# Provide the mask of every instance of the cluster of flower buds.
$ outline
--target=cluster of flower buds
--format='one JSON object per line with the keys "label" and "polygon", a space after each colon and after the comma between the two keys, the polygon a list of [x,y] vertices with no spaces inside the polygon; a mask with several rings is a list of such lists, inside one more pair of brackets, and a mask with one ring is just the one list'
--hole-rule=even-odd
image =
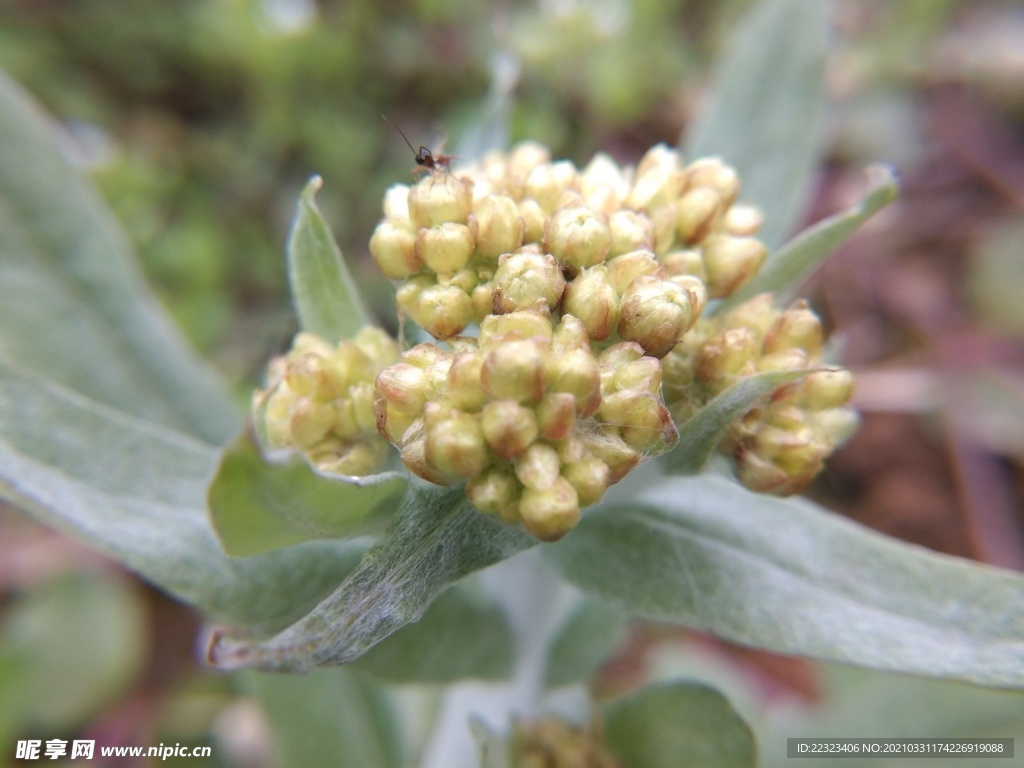
{"label": "cluster of flower buds", "polygon": [[297,335],[290,352],[270,362],[268,388],[255,392],[253,408],[258,430],[268,449],[291,449],[306,455],[312,464],[322,471],[351,476],[365,476],[380,471],[387,458],[389,445],[377,432],[373,413],[374,383],[379,372],[399,359],[398,343],[382,330],[367,325],[352,339],[333,346],[318,336],[304,332]]}
{"label": "cluster of flower buds", "polygon": [[557,540],[579,521],[581,507],[599,502],[609,485],[618,481],[644,458],[673,447],[679,436],[661,397],[661,365],[634,342],[619,342],[595,354],[583,323],[569,314],[557,321],[538,309],[519,309],[503,314],[489,314],[482,320],[478,338],[453,338],[446,349],[434,344],[420,344],[402,354],[402,360],[379,373],[374,410],[380,432],[397,446],[407,467],[422,478],[441,485],[466,480],[466,495],[477,509],[520,525],[541,540]]}
{"label": "cluster of flower buds", "polygon": [[595,723],[589,727],[582,727],[554,717],[531,721],[519,720],[515,722],[510,743],[510,758],[508,764],[512,768],[619,768],[620,763],[607,749],[602,742],[600,722]]}
{"label": "cluster of flower buds", "polygon": [[703,320],[664,361],[665,396],[676,420],[684,421],[720,392],[744,378],[761,372],[812,369],[806,376],[777,388],[764,406],[752,409],[733,425],[721,448],[733,454],[740,480],[752,490],[787,495],[798,492],[813,478],[835,447],[852,433],[857,421],[855,410],[845,406],[852,394],[852,373],[842,368],[822,368],[822,329],[819,317],[801,300],[783,311],[774,306],[772,294],[761,294],[716,318]]}
{"label": "cluster of flower buds", "polygon": [[581,171],[568,161],[552,162],[545,148],[526,142],[507,154],[489,154],[479,163],[451,173],[437,172],[412,186],[396,185],[385,194],[384,217],[371,238],[370,248],[376,262],[387,276],[403,281],[397,292],[397,308],[437,339],[452,338],[489,315],[529,309],[580,318],[594,343],[637,342],[648,355],[660,358],[669,352],[698,318],[707,298],[727,297],[755,273],[765,257],[765,248],[754,236],[762,221],[758,210],[735,203],[740,187],[736,173],[717,159],[703,159],[684,166],[679,153],[660,144],[645,155],[635,169],[620,167],[605,155],[598,155]]}

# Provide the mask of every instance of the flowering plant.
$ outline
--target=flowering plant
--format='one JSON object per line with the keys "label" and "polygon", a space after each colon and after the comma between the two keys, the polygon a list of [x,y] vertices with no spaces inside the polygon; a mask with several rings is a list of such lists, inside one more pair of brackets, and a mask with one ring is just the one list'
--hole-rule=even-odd
{"label": "flowering plant", "polygon": [[[645,721],[669,736],[668,761],[689,750],[730,766],[754,764],[751,731],[716,690],[680,682],[639,688],[606,704],[585,696],[569,708],[578,725],[548,719],[549,692],[585,681],[618,644],[628,616],[704,629],[732,641],[784,653],[1003,687],[1021,687],[1020,578],[890,541],[790,495],[804,487],[854,426],[851,373],[828,360],[820,318],[792,289],[854,229],[896,195],[891,173],[877,168],[860,202],[780,245],[797,212],[815,142],[782,141],[782,176],[743,154],[750,128],[773,118],[747,88],[724,69],[718,100],[683,152],[657,145],[630,169],[600,154],[580,169],[529,143],[389,189],[369,249],[384,275],[397,281],[396,305],[407,326],[396,340],[374,325],[314,200],[319,178],[303,191],[288,248],[289,274],[301,329],[287,354],[272,362],[244,430],[219,385],[184,346],[137,282],[126,244],[94,197],[45,141],[41,119],[12,84],[0,81],[0,182],[22,215],[5,242],[10,275],[49,286],[44,308],[5,297],[0,365],[0,494],[46,522],[90,542],[219,623],[208,647],[212,665],[303,672],[344,664],[354,668],[328,679],[384,730],[392,720],[379,681],[453,684],[422,759],[423,765],[469,765],[451,733],[468,734],[467,714],[484,717],[477,734],[485,764],[537,765],[538,755],[583,755],[590,765],[665,766]],[[44,271],[27,242],[67,270],[72,285],[44,283]],[[37,334],[43,311],[80,318],[65,334]],[[749,28],[791,44],[777,8]],[[262,675],[252,679],[272,710],[288,683]],[[819,74],[820,36],[795,52],[803,71]],[[486,696],[460,685],[467,679],[492,681]],[[711,727],[677,731],[697,711]],[[376,764],[401,764],[390,746]],[[804,10],[823,36],[820,10]]]}

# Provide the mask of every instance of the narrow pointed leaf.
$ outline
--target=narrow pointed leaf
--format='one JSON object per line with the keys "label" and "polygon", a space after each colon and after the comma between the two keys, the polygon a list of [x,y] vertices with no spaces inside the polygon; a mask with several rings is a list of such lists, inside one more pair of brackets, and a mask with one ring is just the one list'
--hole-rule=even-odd
{"label": "narrow pointed leaf", "polygon": [[779,386],[797,379],[806,374],[807,370],[765,372],[743,379],[718,395],[679,428],[680,439],[677,446],[664,460],[665,466],[680,474],[693,474],[701,470],[719,442],[733,423],[750,409],[766,399]]}
{"label": "narrow pointed leaf", "polygon": [[252,666],[270,670],[303,671],[319,666],[350,663],[400,627],[418,620],[432,601],[451,584],[466,575],[504,559],[537,543],[533,538],[471,508],[461,486],[445,488],[424,485],[410,487],[393,527],[367,554],[360,565],[337,590],[300,621],[264,643],[222,638],[210,650],[213,663],[225,668]]}
{"label": "narrow pointed leaf", "polygon": [[88,543],[179,598],[233,623],[260,625],[297,619],[335,586],[351,568],[350,548],[340,543],[314,542],[252,558],[236,559],[225,557],[209,522],[205,506],[206,485],[216,466],[218,452],[205,444],[93,402],[0,360],[0,496],[34,515],[40,521]]}
{"label": "narrow pointed leaf", "polygon": [[690,132],[684,147],[687,157],[718,156],[738,170],[743,186],[740,199],[756,204],[765,214],[765,224],[759,235],[771,251],[784,241],[804,212],[824,143],[824,78],[829,26],[833,4],[827,0],[766,0],[757,4],[736,30],[714,76],[709,101]]}
{"label": "narrow pointed leaf", "polygon": [[409,481],[405,473],[387,472],[363,478],[321,475],[300,457],[292,456],[281,462],[271,462],[264,459],[251,435],[247,431],[223,452],[208,497],[211,519],[225,551],[233,557],[243,557],[319,538],[350,538],[371,532],[379,515],[396,507]]}
{"label": "narrow pointed leaf", "polygon": [[708,631],[735,642],[781,652],[885,670],[962,680],[990,686],[1024,688],[1024,576],[935,553],[882,536],[802,500],[773,498],[752,493],[721,477],[703,475],[691,478],[673,478],[628,504],[602,508],[585,517],[573,534],[543,551],[564,576],[580,587],[644,615]]}
{"label": "narrow pointed leaf", "polygon": [[344,338],[352,338],[369,320],[369,314],[330,230],[315,202],[315,194],[323,184],[320,176],[312,176],[301,194],[295,219],[288,243],[288,268],[293,300],[301,328],[324,338],[333,344]]}
{"label": "narrow pointed leaf", "polygon": [[846,210],[829,217],[806,229],[777,252],[750,282],[716,310],[722,312],[762,292],[774,292],[788,295],[791,299],[802,282],[849,238],[857,228],[875,213],[896,199],[898,192],[897,180],[889,167],[878,165],[867,168],[870,184],[869,189],[857,204]]}
{"label": "narrow pointed leaf", "polygon": [[383,689],[354,670],[322,670],[305,677],[251,674],[245,679],[258,695],[270,725],[281,766],[330,766],[334,768],[400,768],[406,764],[401,753],[401,736],[396,715]]}
{"label": "narrow pointed leaf", "polygon": [[59,153],[53,142],[53,123],[20,88],[0,72],[0,347],[5,357],[87,397],[130,414],[219,444],[237,432],[239,421],[236,408],[212,373],[190,350],[143,281],[129,241],[90,183],[79,175]]}
{"label": "narrow pointed leaf", "polygon": [[696,683],[675,683],[648,687],[610,704],[606,710],[605,737],[608,748],[618,757],[623,768],[751,768],[758,764],[756,744],[751,730],[722,694],[712,688]]}

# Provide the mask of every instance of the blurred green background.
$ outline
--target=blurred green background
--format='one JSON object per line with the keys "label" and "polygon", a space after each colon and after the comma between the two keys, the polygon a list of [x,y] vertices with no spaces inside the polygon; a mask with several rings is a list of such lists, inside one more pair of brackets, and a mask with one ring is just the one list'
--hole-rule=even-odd
{"label": "blurred green background", "polygon": [[[150,281],[194,344],[230,377],[243,403],[269,356],[286,345],[295,326],[288,300],[282,249],[297,193],[313,172],[325,177],[320,205],[383,323],[391,323],[392,288],[372,269],[366,245],[388,185],[409,182],[413,159],[403,141],[378,115],[386,114],[418,145],[470,146],[471,139],[536,139],[581,164],[599,149],[629,163],[658,140],[673,144],[700,107],[713,63],[748,0],[558,0],[477,4],[459,0],[131,0],[0,0],[0,66],[32,92],[55,117],[55,134],[68,154],[94,179],[135,243]],[[881,530],[944,551],[1019,569],[1024,568],[1024,302],[1024,6],[1008,0],[841,0],[828,75],[830,138],[809,222],[850,202],[868,162],[893,162],[904,180],[904,200],[874,221],[816,277],[809,290],[814,304],[843,339],[841,359],[857,372],[865,426],[813,488],[824,503]],[[216,743],[214,765],[271,765],[258,711],[238,695],[238,679],[200,672],[193,649],[198,626],[195,616],[89,553],[7,509],[0,510],[0,746],[26,732],[104,734],[116,743]],[[828,677],[806,662],[783,662],[714,644],[716,654],[772,707],[776,700],[835,706]],[[601,679],[609,690],[629,685],[629,667],[666,638],[655,632],[656,642],[633,643]]]}

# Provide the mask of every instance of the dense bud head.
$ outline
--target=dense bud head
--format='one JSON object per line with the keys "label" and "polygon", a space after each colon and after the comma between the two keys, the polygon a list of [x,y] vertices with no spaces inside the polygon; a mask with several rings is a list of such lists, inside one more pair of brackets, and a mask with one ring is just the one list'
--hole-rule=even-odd
{"label": "dense bud head", "polygon": [[388,451],[387,443],[380,439],[349,442],[338,440],[324,441],[309,451],[309,459],[320,471],[350,476],[364,476],[376,473],[386,460]]}
{"label": "dense bud head", "polygon": [[810,358],[815,358],[820,354],[823,335],[821,323],[818,317],[809,307],[806,302],[801,300],[795,303],[780,316],[768,330],[764,338],[763,347],[766,352],[775,353],[798,347],[807,352]]}
{"label": "dense bud head", "polygon": [[334,420],[334,409],[327,403],[317,402],[301,396],[295,403],[291,410],[290,434],[292,440],[296,446],[307,449],[326,437],[330,431]]}
{"label": "dense bud head", "polygon": [[688,188],[701,187],[709,187],[718,192],[725,208],[733,205],[740,190],[740,181],[736,172],[717,158],[701,158],[687,166],[685,173]]}
{"label": "dense bud head", "polygon": [[733,308],[721,319],[722,327],[726,329],[748,329],[760,342],[782,313],[775,307],[773,293],[761,293]]}
{"label": "dense bud head", "polygon": [[560,474],[560,460],[556,449],[546,442],[534,442],[514,460],[515,473],[521,483],[527,488],[537,490],[549,489],[554,485]]}
{"label": "dense bud head", "polygon": [[712,234],[705,239],[703,252],[709,296],[713,298],[723,298],[731,295],[757,273],[767,255],[765,247],[758,239],[747,237],[735,237],[723,234]]}
{"label": "dense bud head", "polygon": [[621,209],[609,214],[609,227],[612,241],[608,257],[612,257],[638,250],[651,250],[654,246],[654,225],[648,217],[633,211]]}
{"label": "dense bud head", "polygon": [[707,237],[720,221],[723,213],[723,202],[721,196],[715,189],[708,187],[694,187],[685,192],[677,203],[676,233],[680,241],[687,244],[699,243]]}
{"label": "dense bud head", "polygon": [[619,296],[612,285],[606,265],[600,265],[581,271],[567,287],[564,296],[563,311],[579,319],[592,340],[601,341],[608,338],[618,322],[618,310]]}
{"label": "dense bud head", "polygon": [[690,324],[692,313],[689,294],[673,282],[653,277],[640,277],[632,282],[620,301],[618,331],[620,338],[639,343],[647,354],[660,358],[668,354],[679,341]]}
{"label": "dense bud head", "polygon": [[724,217],[723,228],[731,235],[744,237],[756,235],[764,221],[764,215],[756,206],[736,204],[729,208]]}
{"label": "dense bud head", "polygon": [[519,514],[527,531],[540,540],[549,542],[558,540],[579,522],[580,512],[578,495],[575,489],[565,478],[557,477],[552,485],[543,489],[525,488],[519,502]]}
{"label": "dense bud head", "polygon": [[503,314],[520,310],[535,310],[546,313],[556,310],[561,302],[565,287],[565,282],[554,256],[525,249],[521,252],[501,256],[493,284],[493,310],[495,314]]}
{"label": "dense bud head", "polygon": [[639,464],[642,457],[640,453],[631,447],[617,434],[606,431],[597,431],[580,436],[583,441],[589,454],[604,463],[609,468],[609,484],[615,484]]}
{"label": "dense bud head", "polygon": [[581,184],[578,172],[573,164],[567,161],[560,161],[555,163],[540,165],[533,169],[527,178],[524,192],[526,197],[534,198],[545,213],[550,213],[558,207],[563,196],[567,191],[579,193],[581,189]]}
{"label": "dense bud head", "polygon": [[660,391],[663,373],[661,362],[655,358],[646,356],[639,359],[624,363],[611,370],[610,386],[612,391],[630,390],[655,395]]}
{"label": "dense bud head", "polygon": [[416,233],[408,227],[394,224],[388,220],[379,223],[372,235],[369,246],[373,259],[384,274],[390,278],[399,279],[408,277],[420,271],[421,264],[416,254]]}
{"label": "dense bud head", "polygon": [[445,339],[458,334],[473,320],[475,315],[472,301],[466,292],[454,285],[439,285],[430,275],[409,279],[396,293],[396,302],[400,310],[410,317],[426,331],[437,338]]}
{"label": "dense bud head", "polygon": [[426,455],[426,438],[423,421],[419,419],[411,425],[402,438],[401,458],[406,467],[416,475],[429,482],[442,486],[451,484],[456,478],[440,471],[428,462]]}
{"label": "dense bud head", "polygon": [[[540,436],[549,440],[562,440],[570,436],[577,423],[577,414],[576,399],[572,394],[565,392],[553,392],[546,395],[535,408],[536,418]],[[596,396],[600,397],[599,390]]]}
{"label": "dense bud head", "polygon": [[430,394],[427,375],[423,369],[405,362],[399,362],[381,371],[376,378],[376,388],[378,393],[385,398],[391,408],[404,413],[417,413],[421,411]]}
{"label": "dense bud head", "polygon": [[501,315],[488,315],[481,324],[478,338],[480,349],[487,351],[509,340],[523,340],[537,338],[542,339],[547,345],[553,337],[553,330],[550,318],[544,314],[531,310],[524,310]]}
{"label": "dense bud head", "polygon": [[524,224],[523,243],[539,243],[543,237],[544,227],[547,215],[534,198],[527,198],[518,202],[518,213]]}
{"label": "dense bud head", "polygon": [[611,474],[607,465],[599,459],[588,455],[573,463],[568,463],[563,466],[562,475],[573,487],[577,491],[579,506],[584,507],[600,502],[609,486]]}
{"label": "dense bud head", "polygon": [[415,247],[416,257],[435,273],[454,273],[466,266],[474,252],[474,237],[469,225],[446,222],[433,227],[420,229],[416,236]]}
{"label": "dense bud head", "polygon": [[762,355],[756,362],[756,368],[758,372],[799,370],[810,366],[810,361],[806,352],[801,349],[793,348],[779,352]]}
{"label": "dense bud head", "polygon": [[543,241],[543,248],[557,259],[560,266],[571,274],[575,274],[579,269],[596,265],[604,261],[611,247],[611,234],[606,217],[584,206],[574,206],[560,209],[547,218],[545,223]]}
{"label": "dense bud head", "polygon": [[620,296],[626,293],[628,288],[636,278],[660,275],[661,268],[655,257],[654,253],[648,250],[637,250],[620,255],[607,261],[605,265],[611,285]]}
{"label": "dense bud head", "polygon": [[484,437],[493,450],[501,457],[508,459],[519,455],[537,438],[539,430],[536,416],[533,410],[521,405],[513,400],[496,400],[489,403],[483,408],[481,424]]}
{"label": "dense bud head", "polygon": [[408,205],[410,220],[415,229],[428,228],[448,222],[465,223],[472,209],[472,183],[455,177],[451,174],[429,176],[410,188],[408,195]]}
{"label": "dense bud head", "polygon": [[491,467],[479,475],[469,480],[466,486],[466,496],[476,509],[486,513],[507,516],[507,510],[518,504],[521,491],[521,487],[514,474],[507,469],[499,467]]}
{"label": "dense bud head", "polygon": [[331,400],[340,395],[345,389],[344,379],[334,374],[328,365],[326,358],[315,352],[307,352],[292,358],[284,377],[289,387],[300,397],[307,397],[317,401]]}
{"label": "dense bud head", "polygon": [[494,347],[485,357],[481,378],[482,385],[487,393],[497,399],[508,399],[523,403],[536,403],[543,397],[544,381],[543,374],[547,344],[542,339],[532,338],[524,340],[508,340]]}
{"label": "dense bud head", "polygon": [[519,207],[513,199],[504,195],[493,195],[484,198],[475,204],[473,217],[477,226],[476,250],[482,256],[488,259],[497,259],[501,254],[513,251],[523,244],[526,230],[526,225],[519,212]]}
{"label": "dense bud head", "polygon": [[479,417],[453,409],[445,409],[436,402],[431,402],[426,405],[424,413],[425,455],[428,464],[442,473],[453,476],[467,478],[477,475],[489,464],[490,460]]}

